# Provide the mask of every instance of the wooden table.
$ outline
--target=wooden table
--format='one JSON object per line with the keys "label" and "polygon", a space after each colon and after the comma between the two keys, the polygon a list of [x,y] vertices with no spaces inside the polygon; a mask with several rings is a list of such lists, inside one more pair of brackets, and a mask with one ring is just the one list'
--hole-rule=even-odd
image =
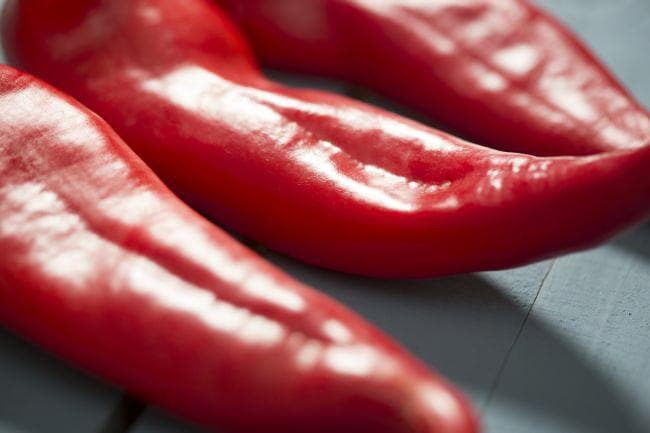
{"label": "wooden table", "polygon": [[[426,362],[454,381],[472,397],[489,433],[650,433],[650,224],[646,223],[595,249],[511,270],[418,281],[379,281],[320,270],[266,251],[263,255],[302,280],[338,298],[389,333]],[[126,397],[122,392],[80,372],[0,328],[0,433],[174,433],[202,431]],[[601,57],[646,106],[650,105],[650,0],[538,0],[581,34]],[[317,86],[341,92],[348,90],[343,84],[273,74],[288,84]],[[372,102],[401,111],[394,106],[371,95],[353,92]]]}

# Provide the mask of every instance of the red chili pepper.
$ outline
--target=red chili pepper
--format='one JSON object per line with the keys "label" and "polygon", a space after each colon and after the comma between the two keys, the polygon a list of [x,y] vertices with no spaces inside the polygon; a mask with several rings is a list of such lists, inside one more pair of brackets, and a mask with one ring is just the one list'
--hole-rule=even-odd
{"label": "red chili pepper", "polygon": [[104,117],[150,166],[183,198],[221,223],[264,244],[314,264],[350,272],[378,276],[422,276],[507,267],[593,244],[646,216],[650,209],[650,146],[589,157],[542,158],[500,152],[478,146],[361,103],[330,94],[284,88],[263,78],[241,38],[223,14],[207,0],[79,0],[67,1],[9,1],[4,22],[5,45],[14,61],[69,92]]}
{"label": "red chili pepper", "polygon": [[311,432],[472,433],[478,431],[470,411],[459,395],[385,336],[340,305],[284,275],[182,204],[128,148],[106,123],[72,99],[22,73],[3,66],[0,70],[0,320],[16,331],[86,369],[124,387],[143,398],[207,426],[241,432]]}
{"label": "red chili pepper", "polygon": [[388,0],[218,0],[244,29],[262,62],[272,67],[333,76],[361,84],[411,106],[473,139],[497,148],[543,155],[590,154],[645,145],[650,137],[650,116],[573,34],[546,13],[525,0]]}

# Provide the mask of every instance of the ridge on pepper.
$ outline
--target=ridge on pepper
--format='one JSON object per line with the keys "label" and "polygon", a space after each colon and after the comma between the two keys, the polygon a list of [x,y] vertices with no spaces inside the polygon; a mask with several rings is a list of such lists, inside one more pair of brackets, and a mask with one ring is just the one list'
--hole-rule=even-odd
{"label": "ridge on pepper", "polygon": [[160,177],[187,202],[221,224],[274,249],[313,264],[357,274],[391,277],[420,277],[509,267],[589,246],[646,217],[650,209],[650,147],[647,140],[643,146],[582,157],[538,157],[492,150],[341,96],[320,92],[285,88],[262,77],[243,38],[222,12],[208,0],[115,0],[110,2],[74,0],[67,2],[25,0],[9,2],[4,15],[4,43],[12,61],[72,94],[107,120]]}
{"label": "ridge on pepper", "polygon": [[152,403],[220,432],[329,433],[337,429],[366,433],[476,433],[478,429],[471,410],[460,394],[377,330],[339,304],[282,273],[183,204],[124,143],[104,121],[71,98],[36,79],[6,66],[0,66],[0,322],[48,350]]}

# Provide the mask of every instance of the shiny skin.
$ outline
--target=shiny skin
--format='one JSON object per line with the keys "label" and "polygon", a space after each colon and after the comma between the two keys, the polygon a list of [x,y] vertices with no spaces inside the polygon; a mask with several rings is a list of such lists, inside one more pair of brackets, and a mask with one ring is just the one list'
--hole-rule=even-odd
{"label": "shiny skin", "polygon": [[648,215],[650,208],[650,146],[587,157],[539,158],[527,155],[504,153],[475,145],[417,123],[340,96],[320,92],[288,89],[263,78],[239,34],[216,6],[208,0],[77,0],[66,2],[25,0],[9,2],[4,17],[4,42],[14,62],[71,93],[106,119],[161,178],[187,202],[222,224],[279,251],[317,265],[370,276],[417,277],[508,267],[594,244]]}
{"label": "shiny skin", "polygon": [[414,108],[469,138],[496,148],[540,155],[569,155],[590,154],[645,145],[650,137],[650,116],[573,34],[546,13],[524,0],[216,0],[228,10],[247,35],[262,63],[271,67],[338,77],[366,86]]}
{"label": "shiny skin", "polygon": [[191,210],[172,194],[104,121],[67,96],[21,72],[2,66],[0,70],[0,319],[3,324],[91,372],[124,387],[148,401],[222,432],[310,432],[355,431],[373,433],[474,433],[478,431],[470,409],[457,393],[366,322],[335,302],[289,278]]}

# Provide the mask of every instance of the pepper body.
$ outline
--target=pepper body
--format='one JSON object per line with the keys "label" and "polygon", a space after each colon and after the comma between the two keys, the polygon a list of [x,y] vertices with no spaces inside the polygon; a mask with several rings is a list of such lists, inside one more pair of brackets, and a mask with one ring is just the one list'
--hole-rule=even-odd
{"label": "pepper body", "polygon": [[216,0],[227,9],[246,34],[262,63],[270,67],[342,78],[370,88],[416,109],[430,118],[473,140],[496,148],[540,155],[578,155],[643,146],[650,138],[650,116],[574,35],[553,18],[526,0],[387,0]]}
{"label": "pepper body", "polygon": [[180,202],[102,120],[65,95],[18,71],[2,66],[0,72],[0,322],[74,363],[149,401],[204,425],[232,432],[330,432],[337,428],[345,431],[412,433],[474,433],[478,431],[470,410],[459,394],[369,324],[326,297],[303,286],[258,257]]}
{"label": "pepper body", "polygon": [[419,277],[508,267],[594,244],[646,216],[650,208],[650,146],[587,157],[539,158],[527,155],[504,153],[475,145],[417,123],[343,97],[320,92],[288,89],[263,78],[239,34],[216,6],[204,0],[162,0],[68,1],[63,8],[59,1],[10,1],[4,15],[4,43],[13,61],[72,94],[101,115],[176,193],[216,221],[267,246],[313,264],[358,274],[393,277]]}

